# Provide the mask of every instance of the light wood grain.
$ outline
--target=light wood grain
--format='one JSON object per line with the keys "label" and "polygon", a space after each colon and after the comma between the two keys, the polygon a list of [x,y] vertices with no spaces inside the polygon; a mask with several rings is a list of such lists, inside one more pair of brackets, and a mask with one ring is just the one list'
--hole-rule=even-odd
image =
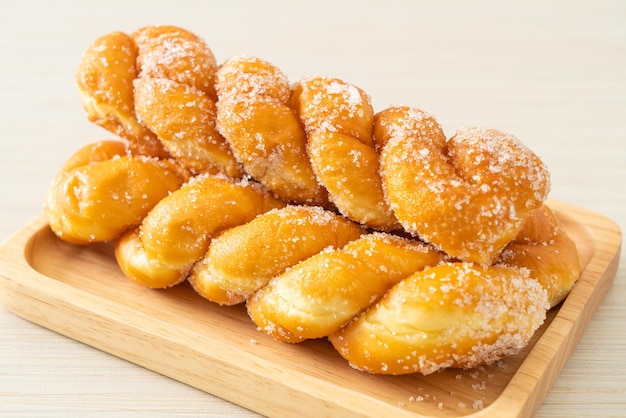
{"label": "light wood grain", "polygon": [[562,305],[552,310],[547,321],[524,352],[493,365],[469,370],[449,370],[429,376],[373,376],[352,370],[324,339],[293,345],[277,342],[258,331],[247,315],[243,306],[223,307],[203,300],[186,284],[168,290],[156,291],[141,287],[124,278],[115,261],[110,244],[76,246],[61,241],[51,233],[42,214],[30,222],[0,249],[0,301],[11,310],[28,320],[142,366],[268,416],[407,416],[530,416],[539,407],[608,290],[616,273],[621,240],[619,228],[611,221],[593,212],[560,202],[549,202],[576,243],[584,269],[579,281]]}

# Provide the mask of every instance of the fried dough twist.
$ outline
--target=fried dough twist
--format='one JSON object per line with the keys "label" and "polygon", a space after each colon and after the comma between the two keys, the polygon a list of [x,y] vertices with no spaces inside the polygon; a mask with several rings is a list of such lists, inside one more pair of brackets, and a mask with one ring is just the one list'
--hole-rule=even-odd
{"label": "fried dough twist", "polygon": [[83,244],[108,241],[114,239],[129,228],[139,224],[151,209],[171,192],[179,188],[188,179],[188,173],[173,160],[159,160],[155,158],[129,155],[126,145],[120,141],[106,140],[84,146],[72,155],[61,168],[50,184],[46,196],[45,210],[51,229],[63,240],[77,244]]}
{"label": "fried dough twist", "polygon": [[202,39],[187,30],[173,26],[154,25],[141,28],[129,36],[119,31],[103,36],[90,45],[80,62],[77,73],[78,89],[89,119],[125,139],[129,142],[130,150],[135,154],[165,157],[171,154],[194,173],[224,174],[234,178],[240,178],[244,173],[233,155],[228,144],[217,131],[215,125],[216,115],[214,81],[217,64],[212,52]]}
{"label": "fried dough twist", "polygon": [[292,98],[292,104],[298,113],[308,135],[307,150],[314,170],[319,180],[329,192],[330,198],[340,212],[352,219],[376,230],[389,231],[399,228],[399,224],[384,198],[379,171],[379,156],[375,149],[372,135],[373,111],[369,96],[362,90],[351,84],[336,78],[326,77],[313,77],[302,80],[296,84]]}
{"label": "fried dough twist", "polygon": [[289,202],[316,205],[327,205],[328,199],[326,190],[317,181],[306,152],[306,134],[297,116],[288,105],[291,89],[287,79],[279,69],[267,61],[255,57],[237,56],[229,59],[218,69],[216,85],[218,97],[217,128],[230,144],[236,156],[242,163],[247,173],[273,191],[276,195]]}
{"label": "fried dough twist", "polygon": [[292,86],[279,68],[257,57],[235,56],[218,65],[209,47],[196,35],[175,26],[147,26],[129,35],[116,32],[99,39],[84,53],[76,80],[89,119],[121,136],[129,145],[108,140],[85,147],[70,158],[50,185],[46,208],[52,229],[63,239],[76,243],[114,240],[116,260],[127,278],[149,288],[166,288],[188,280],[195,291],[207,300],[224,305],[244,303],[255,326],[277,340],[292,343],[325,337],[354,368],[376,374],[432,373],[444,367],[470,367],[490,363],[523,349],[546,316],[546,311],[563,300],[581,273],[576,247],[544,202],[549,190],[549,171],[540,159],[511,135],[494,129],[466,128],[448,140],[436,119],[421,109],[399,106],[374,113],[370,97],[360,88],[335,77],[307,77]]}

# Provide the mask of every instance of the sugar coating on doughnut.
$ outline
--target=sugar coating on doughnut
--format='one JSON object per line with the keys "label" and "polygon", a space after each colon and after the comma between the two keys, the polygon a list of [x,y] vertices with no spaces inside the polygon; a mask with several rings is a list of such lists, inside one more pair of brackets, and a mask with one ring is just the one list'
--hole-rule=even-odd
{"label": "sugar coating on doughnut", "polygon": [[217,174],[222,173],[232,177],[241,177],[243,173],[228,144],[215,127],[216,112],[215,105],[216,96],[214,83],[217,64],[214,55],[202,39],[190,32],[178,27],[154,25],[144,27],[133,33],[132,37],[138,48],[137,58],[138,76],[133,82],[134,92],[134,104],[139,120],[155,134],[171,154],[196,174],[202,173]]}
{"label": "sugar coating on doughnut", "polygon": [[[385,109],[374,115],[374,141],[379,151],[391,138],[407,138],[416,136],[425,141],[432,142],[434,147],[441,148],[445,146],[446,138],[442,128],[436,118],[432,115],[421,109],[407,106],[393,106]],[[403,163],[399,159],[397,163]]]}
{"label": "sugar coating on doughnut", "polygon": [[141,28],[131,35],[138,47],[137,67],[141,77],[150,77],[165,78],[197,88],[215,99],[214,78],[217,67],[217,62],[211,50],[202,39],[187,30],[173,26],[154,25]]}
{"label": "sugar coating on doughnut", "polygon": [[337,330],[343,324],[373,304],[393,285],[416,271],[438,263],[442,255],[422,243],[383,233],[377,232],[364,235],[340,248],[328,248],[295,265],[270,281],[247,301],[248,312],[253,320],[263,331],[280,340],[293,343],[306,339],[323,337]]}
{"label": "sugar coating on doughnut", "polygon": [[548,305],[546,291],[529,274],[528,270],[498,267],[484,267],[467,263],[446,263],[419,272],[397,284],[374,306],[329,338],[338,351],[353,367],[370,373],[395,374],[421,373],[427,375],[443,368],[469,368],[494,362],[506,356],[514,355],[527,345],[532,336],[545,320]]}
{"label": "sugar coating on doughnut", "polygon": [[203,174],[195,177],[178,189],[161,200],[146,216],[142,221],[137,232],[130,231],[116,240],[115,247],[116,258],[126,276],[148,287],[168,287],[185,279],[193,266],[198,261],[206,254],[212,236],[224,230],[250,221],[259,214],[285,205],[256,183],[249,181],[237,181],[219,176]]}
{"label": "sugar coating on doughnut", "polygon": [[370,96],[355,85],[333,77],[320,76],[301,79],[295,86],[292,101],[292,105],[297,111],[308,133],[319,131],[337,132],[355,137],[367,145],[372,146],[372,130],[373,110]]}
{"label": "sugar coating on doughnut", "polygon": [[285,74],[276,66],[258,57],[245,55],[238,55],[230,58],[223,63],[216,75],[216,86],[218,97],[222,100],[227,99],[256,101],[262,98],[269,100],[275,100],[281,103],[287,103],[291,94],[291,89],[289,81]]}
{"label": "sugar coating on doughnut", "polygon": [[253,293],[265,285],[273,278],[299,262],[327,248],[339,248],[364,233],[361,227],[341,216],[319,207],[297,206],[288,206],[284,208],[271,210],[242,225],[229,229],[213,239],[207,253],[201,262],[197,263],[189,280],[198,293],[213,302],[229,305],[243,302]]}
{"label": "sugar coating on doughnut", "polygon": [[[526,218],[546,199],[550,185],[549,173],[544,163],[514,136],[494,129],[474,128],[462,128],[448,141],[443,141],[440,132],[426,125],[412,133],[390,135],[382,151],[381,173],[386,197],[395,214],[407,231],[417,235],[453,256],[464,260],[489,264],[494,262],[500,252],[520,231]],[[403,132],[402,128],[394,127],[397,132]]]}
{"label": "sugar coating on doughnut", "polygon": [[373,111],[369,96],[356,86],[336,78],[328,77],[311,77],[302,80],[296,84],[291,104],[298,113],[308,135],[307,151],[317,178],[327,188],[331,200],[342,214],[360,223],[377,230],[388,231],[399,229],[399,224],[384,198],[379,171],[379,156],[374,146],[372,135]]}
{"label": "sugar coating on doughnut", "polygon": [[216,76],[216,87],[219,99],[217,106],[217,128],[231,146],[234,154],[243,165],[247,173],[267,187],[280,197],[289,202],[328,206],[327,192],[319,183],[312,169],[306,150],[306,135],[300,121],[288,103],[291,93],[291,88],[286,77],[276,66],[264,60],[243,55],[232,57],[222,64]]}
{"label": "sugar coating on doughnut", "polygon": [[142,123],[150,128],[159,138],[170,152],[187,167],[196,173],[225,174],[231,177],[241,177],[242,171],[225,140],[216,130],[216,103],[206,94],[192,85],[184,84],[171,79],[154,77],[148,78],[141,77],[134,80],[136,111]]}

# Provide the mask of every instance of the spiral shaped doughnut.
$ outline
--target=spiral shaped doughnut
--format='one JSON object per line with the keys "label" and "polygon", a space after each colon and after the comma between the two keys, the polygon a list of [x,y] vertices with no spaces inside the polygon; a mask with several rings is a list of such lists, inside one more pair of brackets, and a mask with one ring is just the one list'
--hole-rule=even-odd
{"label": "spiral shaped doughnut", "polygon": [[378,232],[365,235],[339,248],[324,250],[297,264],[272,280],[247,300],[248,313],[261,330],[279,340],[294,343],[307,339],[324,337],[336,331],[345,323],[376,302],[393,285],[417,271],[442,261],[442,255],[424,244],[385,233]]}
{"label": "spiral shaped doughnut", "polygon": [[225,178],[207,175],[201,175],[193,178],[179,189],[162,199],[146,216],[138,227],[127,232],[115,241],[115,253],[116,259],[125,275],[136,282],[151,288],[163,288],[175,285],[186,279],[194,264],[206,254],[211,238],[223,230],[251,221],[254,217],[271,209],[284,206],[283,202],[276,199],[270,195],[257,184],[247,181],[236,182]]}
{"label": "spiral shaped doughnut", "polygon": [[50,184],[46,196],[45,210],[50,227],[63,240],[77,244],[84,244],[113,240],[129,228],[139,224],[148,212],[163,198],[180,187],[187,178],[187,173],[173,161],[129,155],[125,144],[119,141],[101,141],[84,146],[72,155],[61,168]]}
{"label": "spiral shaped doughnut", "polygon": [[278,68],[266,61],[255,57],[243,56],[235,56],[223,63],[217,73],[216,87],[218,96],[217,126],[220,133],[227,139],[239,161],[241,161],[247,173],[281,198],[289,202],[316,205],[328,205],[327,191],[317,181],[306,152],[306,135],[297,116],[288,105],[291,90],[288,80]]}
{"label": "spiral shaped doughnut", "polygon": [[131,37],[121,32],[112,32],[97,39],[86,49],[78,65],[76,76],[76,83],[81,100],[87,116],[88,120],[127,140],[131,154],[146,155],[162,158],[167,157],[168,153],[154,133],[140,123],[135,114],[133,81],[137,78],[138,73],[136,65],[138,50]]}
{"label": "spiral shaped doughnut", "polygon": [[330,199],[341,213],[357,222],[378,230],[388,231],[400,228],[399,224],[384,198],[381,180],[379,174],[379,155],[375,149],[372,136],[373,110],[369,96],[356,86],[336,78],[324,77],[315,77],[302,80],[295,87],[291,103],[300,116],[308,135],[307,150],[314,170],[321,184],[325,186],[329,193]]}
{"label": "spiral shaped doughnut", "polygon": [[549,173],[543,162],[514,136],[494,129],[472,128],[460,129],[448,142],[434,118],[421,110],[404,108],[398,117],[397,109],[391,118],[379,114],[377,132],[382,135],[381,172],[386,197],[396,216],[407,230],[452,256],[467,261],[488,264],[495,262],[500,252],[521,230],[526,220],[545,200],[550,188]]}
{"label": "spiral shaped doughnut", "polygon": [[287,207],[266,212],[248,223],[227,230],[212,240],[206,256],[195,266],[189,280],[196,291],[207,299],[220,304],[229,305],[242,303],[273,278],[299,262],[327,248],[339,248],[364,233],[363,229],[356,224],[340,216],[319,207],[296,206]]}

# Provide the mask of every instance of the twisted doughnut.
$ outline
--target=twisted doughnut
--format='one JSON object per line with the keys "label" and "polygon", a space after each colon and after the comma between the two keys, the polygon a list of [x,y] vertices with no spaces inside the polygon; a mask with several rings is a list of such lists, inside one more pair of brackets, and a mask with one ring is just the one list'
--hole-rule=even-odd
{"label": "twisted doughnut", "polygon": [[242,163],[247,173],[273,191],[276,195],[289,202],[317,205],[327,205],[328,200],[326,191],[317,181],[306,153],[306,135],[296,115],[288,105],[291,89],[286,78],[280,70],[268,62],[255,57],[236,56],[223,63],[217,73],[216,87],[219,98],[217,105],[217,128],[230,144],[236,156]]}
{"label": "twisted doughnut", "polygon": [[125,275],[132,280],[145,286],[153,288],[165,288],[179,283],[186,279],[194,264],[206,254],[211,237],[223,230],[248,222],[257,215],[271,209],[284,206],[284,203],[274,198],[253,182],[244,180],[239,182],[219,177],[207,175],[201,175],[193,178],[177,190],[161,200],[148,213],[137,228],[128,231],[115,241],[115,253],[116,259]]}
{"label": "twisted doughnut", "polygon": [[379,303],[329,337],[334,347],[354,368],[375,374],[405,374],[418,372],[427,375],[443,368],[469,368],[494,362],[506,356],[516,354],[524,347],[545,319],[548,303],[545,290],[525,270],[499,266],[488,266],[459,262],[443,264],[420,271],[400,282],[386,293]]}
{"label": "twisted doughnut", "polygon": [[336,349],[356,368],[373,373],[400,374],[417,372],[428,374],[445,367],[460,367],[467,368],[491,363],[505,356],[515,354],[524,347],[545,318],[545,311],[559,304],[569,292],[580,275],[579,259],[575,244],[564,231],[552,212],[545,204],[530,215],[519,235],[502,251],[496,266],[483,266],[466,263],[446,263],[433,269],[427,269],[407,279],[388,292],[379,304],[329,338]]}
{"label": "twisted doughnut", "polygon": [[139,69],[138,78],[134,81],[135,93],[134,100],[136,113],[143,124],[156,134],[167,150],[187,167],[195,173],[224,174],[237,179],[243,175],[243,171],[233,155],[227,142],[216,130],[215,122],[216,114],[214,81],[217,65],[212,52],[204,42],[194,34],[180,28],[171,26],[150,26],[139,29],[132,36],[138,48],[137,62]]}
{"label": "twisted doughnut", "polygon": [[53,179],[46,194],[45,210],[51,230],[63,240],[77,244],[83,244],[113,240],[127,229],[138,224],[155,205],[172,191],[178,189],[187,178],[187,173],[172,160],[158,160],[154,158],[128,155],[128,150],[125,144],[119,141],[101,141],[82,147],[69,158]]}
{"label": "twisted doughnut", "polygon": [[117,31],[97,40],[82,57],[77,76],[80,94],[89,119],[121,136],[127,142],[103,141],[80,150],[67,161],[54,179],[45,199],[51,227],[64,240],[77,243],[115,240],[115,258],[126,277],[150,288],[167,288],[188,279],[196,293],[224,306],[246,302],[247,313],[260,330],[280,341],[292,343],[324,336],[354,368],[379,374],[431,373],[445,367],[474,367],[519,352],[542,323],[549,308],[561,302],[580,274],[577,249],[544,202],[549,189],[549,173],[539,158],[510,135],[493,129],[467,128],[448,139],[434,117],[419,109],[398,106],[374,113],[369,96],[360,88],[334,77],[305,77],[292,87],[279,68],[257,57],[235,56],[218,66],[210,48],[197,36],[176,26],[146,26],[129,35]]}
{"label": "twisted doughnut", "polygon": [[462,260],[488,264],[495,262],[502,249],[517,235],[532,212],[546,199],[550,185],[548,169],[539,158],[512,135],[493,129],[472,128],[460,129],[448,142],[433,117],[418,109],[395,109],[389,118],[384,110],[378,118],[377,132],[382,136],[381,171],[386,198],[405,229],[417,235],[449,254]]}
{"label": "twisted doughnut", "polygon": [[167,157],[168,153],[154,133],[140,123],[135,113],[133,89],[133,82],[138,75],[136,65],[138,50],[131,37],[121,32],[113,32],[97,39],[86,49],[78,65],[76,76],[76,83],[81,100],[87,116],[88,120],[102,127],[128,141],[130,152],[134,154],[158,157]]}
{"label": "twisted doughnut", "polygon": [[217,63],[213,53],[203,40],[191,32],[179,27],[168,25],[153,25],[140,28],[130,35],[138,47],[137,66],[141,77],[150,78],[163,78],[192,87],[203,92],[213,100],[217,99],[214,86],[214,79],[217,68]]}
{"label": "twisted doughnut", "polygon": [[342,214],[371,228],[388,231],[400,228],[399,224],[384,198],[379,171],[379,156],[375,149],[372,134],[373,112],[369,96],[359,88],[336,78],[322,77],[315,77],[301,80],[295,87],[291,103],[300,116],[308,135],[307,150],[314,170],[319,180],[328,190],[331,200]]}
{"label": "twisted doughnut", "polygon": [[359,237],[365,231],[356,224],[331,212],[318,207],[296,206],[287,207],[266,212],[248,223],[229,229],[213,239],[206,255],[202,261],[197,263],[188,280],[200,295],[216,303],[228,305],[242,303],[255,292],[267,284],[270,279],[282,273],[288,268],[326,248],[338,248]]}
{"label": "twisted doughnut", "polygon": [[339,329],[343,324],[373,304],[393,285],[417,271],[436,264],[443,256],[424,244],[384,233],[371,233],[348,243],[344,247],[324,250],[297,264],[272,280],[247,300],[248,313],[261,330],[279,340],[292,343],[307,339],[324,337]]}

